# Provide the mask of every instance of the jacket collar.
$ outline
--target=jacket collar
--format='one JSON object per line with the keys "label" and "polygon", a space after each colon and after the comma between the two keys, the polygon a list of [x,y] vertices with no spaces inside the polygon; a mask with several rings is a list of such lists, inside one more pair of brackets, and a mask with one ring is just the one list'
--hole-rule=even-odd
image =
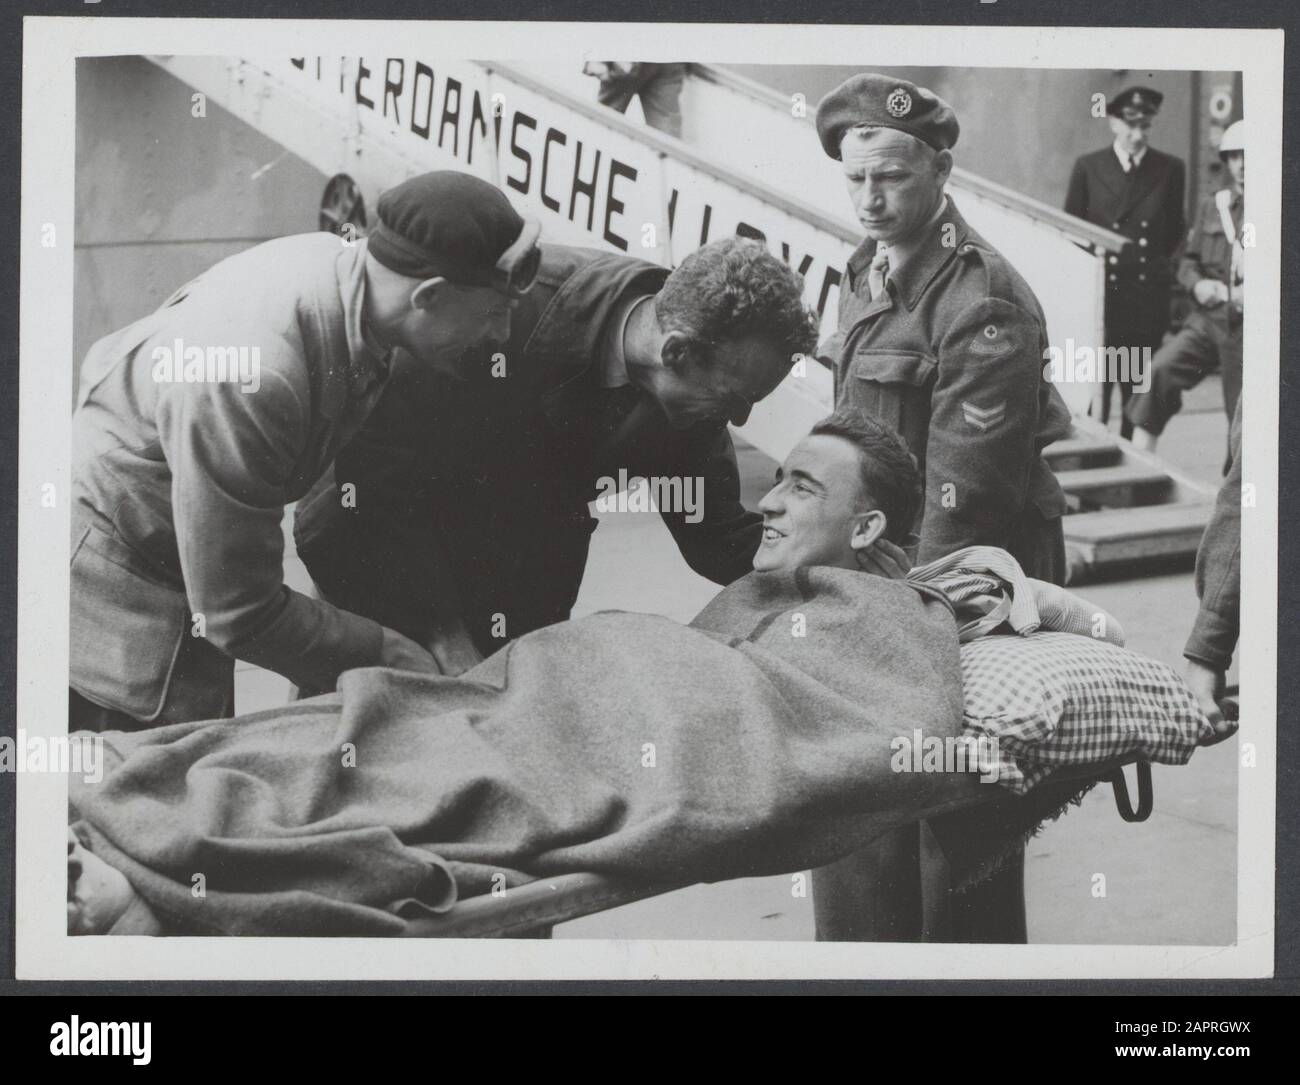
{"label": "jacket collar", "polygon": [[[587,252],[566,254],[570,262],[580,256],[584,262],[565,276],[564,257],[558,254],[551,268],[562,281],[540,316],[524,346],[524,355],[547,372],[547,390],[541,394],[541,408],[552,425],[565,429],[576,397],[579,401],[598,393],[604,363],[605,325],[622,300],[635,294],[657,295],[670,273],[667,269],[641,260],[612,254],[600,254],[588,259]],[[544,246],[542,274],[546,275],[548,260]]]}
{"label": "jacket collar", "polygon": [[1142,163],[1146,158],[1151,148],[1145,145],[1136,156],[1130,155],[1120,147],[1118,141],[1112,143],[1111,148],[1116,160],[1120,164],[1121,172],[1125,170],[1126,164],[1131,161],[1136,169],[1140,169]]}
{"label": "jacket collar", "polygon": [[[909,311],[914,309],[927,288],[939,273],[954,257],[958,249],[973,232],[958,210],[952,197],[948,194],[945,212],[927,228],[925,237],[896,272],[891,269],[888,282]],[[877,249],[877,242],[868,238],[862,242],[849,259],[850,286],[854,285],[860,275],[865,275]],[[953,232],[945,238],[945,228],[951,224]]]}
{"label": "jacket collar", "polygon": [[350,388],[355,395],[363,395],[375,381],[386,380],[389,373],[392,351],[378,347],[364,325],[364,313],[366,278],[365,274],[367,242],[362,239],[351,246],[344,246],[336,264],[336,271],[343,310],[346,341],[349,358],[347,370]]}
{"label": "jacket collar", "polygon": [[638,259],[610,254],[600,254],[567,277],[547,305],[524,346],[526,353],[564,366],[575,374],[587,372],[599,364],[605,323],[620,301],[634,294],[657,295],[669,275],[668,269]]}

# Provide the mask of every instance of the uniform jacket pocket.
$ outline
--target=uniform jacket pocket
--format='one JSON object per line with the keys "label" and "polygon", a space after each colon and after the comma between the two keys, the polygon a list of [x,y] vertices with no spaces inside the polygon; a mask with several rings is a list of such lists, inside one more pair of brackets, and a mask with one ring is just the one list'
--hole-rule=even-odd
{"label": "uniform jacket pocket", "polygon": [[860,349],[854,353],[848,372],[842,399],[846,404],[864,409],[879,421],[897,430],[915,451],[914,439],[923,442],[929,414],[930,389],[937,367],[935,360],[921,353]]}
{"label": "uniform jacket pocket", "polygon": [[70,684],[92,701],[124,712],[144,722],[200,718],[221,714],[227,689],[222,679],[232,663],[201,637],[190,646],[190,613],[185,594],[151,578],[139,570],[140,560],[126,544],[90,523],[76,542],[71,563]]}

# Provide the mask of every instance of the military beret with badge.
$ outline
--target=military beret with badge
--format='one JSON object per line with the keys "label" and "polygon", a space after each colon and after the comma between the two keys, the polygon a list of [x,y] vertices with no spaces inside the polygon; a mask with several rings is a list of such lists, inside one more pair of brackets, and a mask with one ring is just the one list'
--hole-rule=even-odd
{"label": "military beret with badge", "polygon": [[907,81],[873,73],[866,73],[852,77],[824,97],[817,107],[816,124],[819,137],[827,156],[840,160],[840,145],[846,130],[860,126],[892,128],[912,135],[936,150],[950,149],[958,140],[959,126],[955,113],[945,101],[931,91]]}

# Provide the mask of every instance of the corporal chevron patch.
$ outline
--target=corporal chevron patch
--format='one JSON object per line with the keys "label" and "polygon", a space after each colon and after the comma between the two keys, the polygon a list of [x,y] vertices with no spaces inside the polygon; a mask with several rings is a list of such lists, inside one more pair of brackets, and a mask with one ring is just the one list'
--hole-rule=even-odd
{"label": "corporal chevron patch", "polygon": [[1002,401],[989,407],[983,408],[963,400],[961,404],[965,421],[973,427],[983,432],[987,432],[997,427],[1005,419],[1006,411],[1006,402]]}

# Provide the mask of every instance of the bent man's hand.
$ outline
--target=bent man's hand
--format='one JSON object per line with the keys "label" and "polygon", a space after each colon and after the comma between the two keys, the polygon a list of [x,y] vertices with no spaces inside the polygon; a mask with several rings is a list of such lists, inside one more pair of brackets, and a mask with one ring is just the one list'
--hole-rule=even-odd
{"label": "bent man's hand", "polygon": [[1225,686],[1223,673],[1194,660],[1188,660],[1185,672],[1185,681],[1196,697],[1201,708],[1214,729],[1213,736],[1204,741],[1202,745],[1213,745],[1226,739],[1237,731],[1238,723],[1225,719],[1216,701]]}
{"label": "bent man's hand", "polygon": [[421,673],[443,674],[443,672],[434,656],[414,641],[387,627],[383,627],[379,665],[396,669]]}
{"label": "bent man's hand", "polygon": [[438,627],[431,636],[428,646],[433,657],[445,675],[454,676],[461,674],[477,665],[483,658],[475,646],[467,630],[462,622],[458,621],[452,624]]}
{"label": "bent man's hand", "polygon": [[1225,284],[1217,280],[1211,279],[1201,279],[1196,282],[1193,288],[1193,294],[1197,303],[1203,307],[1212,307],[1227,300],[1227,288]]}
{"label": "bent man's hand", "polygon": [[881,537],[867,547],[855,548],[855,554],[859,567],[865,572],[891,579],[905,579],[912,567],[912,562],[902,547]]}

